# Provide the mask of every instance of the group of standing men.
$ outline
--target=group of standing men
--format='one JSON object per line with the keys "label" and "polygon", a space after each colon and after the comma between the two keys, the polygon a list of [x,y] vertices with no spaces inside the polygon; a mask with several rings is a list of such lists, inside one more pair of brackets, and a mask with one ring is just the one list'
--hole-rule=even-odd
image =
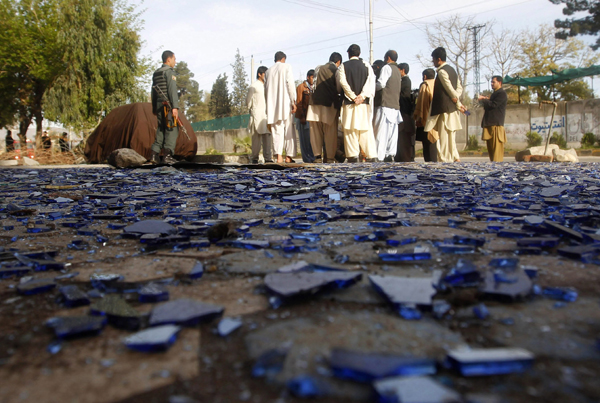
{"label": "group of standing men", "polygon": [[[306,80],[295,89],[291,65],[287,64],[284,52],[276,52],[274,65],[269,68],[262,66],[258,68],[257,79],[250,88],[247,98],[247,105],[250,110],[250,127],[252,134],[252,162],[258,162],[261,145],[266,163],[273,161],[273,151],[277,162],[284,162],[283,155],[285,150],[285,162],[294,162],[295,149],[293,115],[295,114],[303,162],[335,162],[338,150],[338,121],[343,133],[343,148],[348,162],[369,162],[384,161],[411,162],[415,156],[415,140],[422,141],[424,160],[447,162],[460,161],[455,137],[456,131],[462,129],[459,113],[468,113],[460,101],[462,87],[455,69],[446,63],[446,50],[440,47],[433,51],[432,60],[437,72],[432,69],[425,70],[416,100],[412,97],[411,84],[408,74],[409,66],[405,63],[397,64],[398,54],[393,49],[386,52],[383,62],[379,61],[377,75],[372,67],[360,57],[360,46],[353,44],[348,49],[348,60],[342,64],[342,56],[336,52],[332,53],[327,63],[309,71]],[[495,148],[496,159],[505,138],[503,130],[484,128],[484,140],[488,141],[491,160]],[[486,110],[499,109],[497,90],[493,81],[494,93],[490,99],[479,97]],[[494,112],[493,127],[503,127],[504,111],[500,115]],[[497,81],[501,90],[501,77],[494,76]],[[487,123],[485,115],[483,125]]]}
{"label": "group of standing men", "polygon": [[[456,131],[462,129],[459,113],[469,113],[460,100],[462,86],[455,69],[446,63],[446,50],[441,46],[432,51],[432,61],[438,73],[432,69],[425,70],[416,101],[412,95],[408,63],[397,64],[398,54],[393,49],[385,53],[384,60],[376,62],[378,72],[360,57],[360,47],[354,43],[347,50],[348,60],[342,64],[342,56],[336,52],[332,53],[327,63],[309,71],[306,80],[296,88],[291,67],[286,61],[287,56],[281,50],[275,54],[275,64],[269,68],[261,65],[257,71],[257,79],[250,87],[246,101],[250,114],[249,126],[252,136],[252,162],[256,164],[262,147],[265,162],[295,162],[296,146],[293,120],[295,115],[303,161],[333,163],[338,155],[338,122],[341,122],[345,157],[348,162],[370,161],[406,162],[415,161],[415,139],[423,142],[423,154],[426,162],[448,162],[461,161],[455,141]],[[151,161],[157,162],[161,149],[165,150],[164,162],[172,163],[179,122],[177,91],[173,68],[176,62],[174,52],[166,51],[162,54],[163,64],[153,75],[152,101],[153,111],[158,120],[156,140],[152,147]],[[493,93],[490,98],[478,97],[485,110],[483,122],[483,139],[487,141],[491,161],[502,161],[503,147],[506,137],[503,126],[507,97],[502,88],[502,77],[494,76],[492,80]]]}

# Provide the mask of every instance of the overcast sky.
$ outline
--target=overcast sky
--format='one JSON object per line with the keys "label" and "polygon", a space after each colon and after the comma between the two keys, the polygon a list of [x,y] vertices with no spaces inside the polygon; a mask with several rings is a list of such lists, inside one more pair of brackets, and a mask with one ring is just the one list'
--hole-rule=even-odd
{"label": "overcast sky", "polygon": [[[220,1],[192,0],[167,1],[161,0],[146,0],[139,8],[146,9],[142,16],[145,22],[141,36],[145,42],[143,53],[152,57],[159,68],[161,51],[169,49],[175,52],[178,61],[186,61],[201,89],[209,91],[219,73],[227,73],[231,83],[232,65],[237,48],[245,59],[247,72],[250,76],[250,61],[253,54],[256,68],[261,65],[272,66],[275,51],[282,50],[288,55],[287,63],[291,64],[296,79],[304,78],[307,71],[328,61],[329,55],[335,51],[341,53],[345,61],[347,57],[346,49],[354,42],[361,47],[363,59],[369,60],[368,15],[368,0],[268,0],[256,1],[224,0]],[[374,0],[374,59],[381,59],[388,49],[398,50],[400,62],[408,62],[411,68],[410,75],[414,88],[421,82],[420,72],[424,69],[415,56],[420,53],[428,56],[432,51],[426,41],[425,26],[458,13],[465,17],[474,16],[476,22],[481,24],[494,20],[495,29],[508,28],[517,30],[535,27],[543,23],[552,24],[556,18],[562,18],[562,7],[545,0],[506,0],[502,1],[460,0]],[[136,5],[137,0],[128,0]],[[482,90],[489,86],[482,84]]]}

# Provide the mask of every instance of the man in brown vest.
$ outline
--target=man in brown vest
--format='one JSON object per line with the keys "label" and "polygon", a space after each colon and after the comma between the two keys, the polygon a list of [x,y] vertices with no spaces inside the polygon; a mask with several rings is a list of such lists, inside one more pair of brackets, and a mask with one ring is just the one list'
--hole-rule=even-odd
{"label": "man in brown vest", "polygon": [[402,77],[396,63],[398,56],[397,52],[393,50],[388,50],[384,57],[385,65],[381,68],[379,77],[376,82],[376,94],[374,99],[375,107],[374,127],[377,149],[377,157],[379,161],[393,162],[397,150],[398,132],[398,125],[402,120],[399,103]]}
{"label": "man in brown vest", "polygon": [[340,94],[337,90],[336,77],[336,73],[341,63],[342,59],[342,55],[334,51],[331,55],[327,64],[316,67],[315,72],[315,81],[313,87],[314,92],[310,98],[306,118],[310,126],[310,140],[315,162],[322,162],[331,163],[335,162],[335,156],[337,148],[337,138],[339,111],[341,104]]}
{"label": "man in brown vest", "polygon": [[459,112],[465,112],[466,108],[461,103],[459,99],[462,93],[463,89],[455,69],[450,66],[446,63],[446,50],[442,47],[438,47],[432,53],[432,60],[434,65],[437,69],[437,76],[434,83],[433,97],[430,111],[430,115],[424,127],[424,131],[428,132],[434,129],[438,132],[439,137],[438,144],[438,161],[443,162],[460,162],[460,157],[456,145],[455,135],[457,130],[462,129]]}

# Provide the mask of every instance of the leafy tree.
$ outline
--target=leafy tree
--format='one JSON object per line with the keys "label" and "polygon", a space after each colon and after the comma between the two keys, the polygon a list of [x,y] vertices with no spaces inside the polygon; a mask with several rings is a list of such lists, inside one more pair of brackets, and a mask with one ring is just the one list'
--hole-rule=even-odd
{"label": "leafy tree", "polygon": [[180,109],[190,122],[194,122],[203,120],[207,120],[208,106],[204,101],[204,92],[199,89],[199,84],[193,79],[194,73],[190,71],[187,63],[183,61],[179,61],[176,65],[174,69],[177,76],[177,82]]}
{"label": "leafy tree", "polygon": [[226,73],[222,75],[220,73],[212,87],[209,108],[210,112],[215,118],[219,118],[231,116],[231,101],[228,89],[227,76]]}
{"label": "leafy tree", "polygon": [[139,78],[151,72],[149,59],[139,57],[142,42],[138,32],[141,30],[141,21],[134,7],[127,5],[124,0],[62,0],[60,31],[58,42],[63,52],[62,57],[66,66],[46,95],[47,113],[49,118],[77,128],[87,128],[92,127],[113,108],[128,103],[142,101],[147,99],[146,85]]}
{"label": "leafy tree", "polygon": [[[587,67],[598,61],[598,54],[589,51],[582,41],[574,38],[560,39],[555,37],[556,29],[548,25],[541,25],[537,30],[525,31],[521,34],[517,59],[521,64],[519,74],[523,77],[530,77],[551,75],[553,70],[561,70],[566,68]],[[537,101],[544,100],[551,100],[554,94],[559,99],[567,101],[571,100],[591,98],[593,93],[587,84],[581,78],[554,85],[553,88],[541,87],[532,87],[528,90],[537,95]]]}
{"label": "leafy tree", "polygon": [[[584,12],[590,15],[580,18],[569,18],[562,20],[555,20],[555,28],[561,29],[555,33],[557,38],[562,39],[579,35],[598,35],[600,31],[600,1],[596,0],[549,0],[554,4],[565,4],[563,10],[563,14],[567,16],[573,16],[575,13]],[[600,38],[598,38],[593,46],[591,45],[592,49],[596,50],[600,48]]]}
{"label": "leafy tree", "polygon": [[[451,66],[455,67],[463,88],[462,102],[466,94],[466,88],[468,81],[468,75],[473,66],[472,55],[473,57],[473,33],[468,28],[479,24],[475,22],[474,17],[469,17],[464,19],[459,15],[454,15],[448,19],[438,21],[434,24],[430,24],[426,26],[426,34],[430,49],[432,50],[440,46],[445,47],[447,54],[447,61]],[[488,21],[485,25],[479,32],[480,44],[479,48],[481,53],[480,62],[483,64],[490,53],[486,53],[488,36],[493,26],[493,21]],[[426,55],[420,54],[416,56],[424,67],[432,67],[430,52]]]}
{"label": "leafy tree", "polygon": [[247,95],[249,86],[247,81],[247,77],[244,64],[244,59],[240,54],[239,50],[238,48],[235,57],[235,62],[231,66],[233,69],[233,91],[231,95],[231,103],[233,115],[242,115],[248,113],[248,110],[246,106],[246,95]]}
{"label": "leafy tree", "polygon": [[42,131],[42,119],[46,118],[79,128],[91,127],[112,108],[130,102],[146,99],[145,84],[141,79],[149,70],[148,60],[137,56],[141,47],[139,14],[122,0],[0,0],[0,100],[4,109],[0,115],[0,124],[5,125],[17,120],[19,127],[19,135],[23,141],[29,125],[35,119],[39,139]]}
{"label": "leafy tree", "polygon": [[20,141],[24,143],[27,130],[35,117],[38,132],[41,136],[43,115],[43,95],[65,68],[62,58],[62,51],[58,42],[58,32],[60,25],[60,0],[36,0],[26,1],[0,0],[0,20],[2,24],[0,30],[0,99],[4,110],[1,115],[2,126],[18,121]]}

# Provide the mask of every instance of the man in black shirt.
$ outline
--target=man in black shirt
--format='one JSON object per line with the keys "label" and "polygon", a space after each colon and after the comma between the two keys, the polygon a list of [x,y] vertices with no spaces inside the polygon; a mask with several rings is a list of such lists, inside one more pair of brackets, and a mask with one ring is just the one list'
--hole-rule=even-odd
{"label": "man in black shirt", "polygon": [[506,141],[506,135],[504,126],[505,114],[507,102],[507,94],[502,88],[502,84],[503,80],[501,76],[493,76],[491,80],[491,86],[494,91],[490,97],[479,96],[478,100],[485,110],[482,122],[483,134],[481,139],[486,141],[490,161],[502,162],[504,154],[504,144]]}

